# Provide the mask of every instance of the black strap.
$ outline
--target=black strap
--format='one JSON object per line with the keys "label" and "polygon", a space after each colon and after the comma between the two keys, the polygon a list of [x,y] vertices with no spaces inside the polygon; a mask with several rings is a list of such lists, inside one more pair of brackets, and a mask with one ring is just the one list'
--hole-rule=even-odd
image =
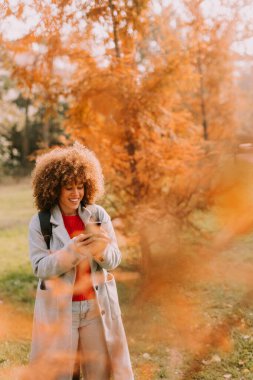
{"label": "black strap", "polygon": [[[72,379],[73,380],[80,380],[80,363],[79,363],[78,359],[75,360],[77,360],[75,364],[76,368],[73,374]],[[78,366],[79,364],[79,367],[76,366]]]}
{"label": "black strap", "polygon": [[41,232],[43,236],[46,243],[48,249],[50,249],[50,241],[52,234],[52,224],[50,223],[50,219],[51,215],[50,210],[46,210],[48,211],[41,211],[38,213],[40,222]]}

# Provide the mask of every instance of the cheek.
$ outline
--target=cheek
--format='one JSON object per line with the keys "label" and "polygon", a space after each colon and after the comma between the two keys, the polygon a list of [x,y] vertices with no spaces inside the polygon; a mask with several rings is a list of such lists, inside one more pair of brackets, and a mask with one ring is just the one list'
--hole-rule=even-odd
{"label": "cheek", "polygon": [[60,194],[59,200],[62,202],[66,201],[68,197],[68,193],[64,190],[62,190]]}
{"label": "cheek", "polygon": [[59,197],[59,201],[62,202],[64,197],[63,193],[61,190]]}

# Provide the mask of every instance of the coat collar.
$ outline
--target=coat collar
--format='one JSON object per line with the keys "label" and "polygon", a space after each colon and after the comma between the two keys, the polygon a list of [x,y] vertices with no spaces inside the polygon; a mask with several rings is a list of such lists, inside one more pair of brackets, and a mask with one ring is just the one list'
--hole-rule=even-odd
{"label": "coat collar", "polygon": [[[60,225],[64,225],[62,214],[60,208],[58,204],[52,208],[51,211],[50,223],[56,225],[56,226]],[[92,214],[92,207],[93,206],[89,205],[86,207],[79,205],[78,212],[78,214],[85,224],[86,223],[89,221],[89,220]]]}
{"label": "coat collar", "polygon": [[[50,223],[54,225],[55,226],[54,231],[53,229],[55,235],[64,243],[62,244],[66,244],[69,242],[70,238],[68,233],[64,225],[62,214],[58,204],[51,209],[51,212]],[[86,207],[79,205],[78,212],[78,214],[84,223],[85,224],[88,222],[92,215],[92,207],[93,206],[89,205]]]}

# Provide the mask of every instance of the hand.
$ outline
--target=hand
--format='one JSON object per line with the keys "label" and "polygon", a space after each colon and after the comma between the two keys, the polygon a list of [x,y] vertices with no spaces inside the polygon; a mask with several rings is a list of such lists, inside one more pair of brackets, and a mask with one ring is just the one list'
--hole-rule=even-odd
{"label": "hand", "polygon": [[74,251],[79,254],[84,256],[88,256],[90,252],[85,243],[85,240],[92,236],[92,234],[84,234],[82,233],[72,239],[72,243],[69,245],[69,249]]}
{"label": "hand", "polygon": [[74,246],[73,248],[79,253],[83,255],[87,254],[91,254],[94,258],[98,258],[102,253],[110,242],[110,239],[107,233],[104,229],[100,227],[99,229],[93,230],[94,232],[85,233],[81,234],[74,239]]}
{"label": "hand", "polygon": [[95,222],[91,219],[85,226],[85,234],[93,233],[93,236],[87,239],[86,243],[89,244],[90,252],[93,257],[93,258],[98,260],[103,261],[103,259],[101,255],[110,241],[110,239],[105,229],[99,224]]}
{"label": "hand", "polygon": [[84,234],[84,238],[83,243],[86,247],[88,247],[90,254],[94,257],[92,258],[98,259],[102,261],[101,255],[111,240],[106,231],[101,228],[99,232],[88,234]]}

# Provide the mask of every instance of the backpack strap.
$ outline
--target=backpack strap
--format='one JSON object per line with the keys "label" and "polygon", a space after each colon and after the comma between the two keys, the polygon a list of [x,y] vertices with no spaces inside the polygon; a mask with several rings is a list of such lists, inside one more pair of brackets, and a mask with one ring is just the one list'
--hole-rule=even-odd
{"label": "backpack strap", "polygon": [[42,234],[46,243],[48,249],[50,249],[50,241],[52,234],[52,224],[50,223],[50,219],[51,215],[50,210],[45,210],[47,211],[39,211],[38,216],[39,216],[41,231]]}

